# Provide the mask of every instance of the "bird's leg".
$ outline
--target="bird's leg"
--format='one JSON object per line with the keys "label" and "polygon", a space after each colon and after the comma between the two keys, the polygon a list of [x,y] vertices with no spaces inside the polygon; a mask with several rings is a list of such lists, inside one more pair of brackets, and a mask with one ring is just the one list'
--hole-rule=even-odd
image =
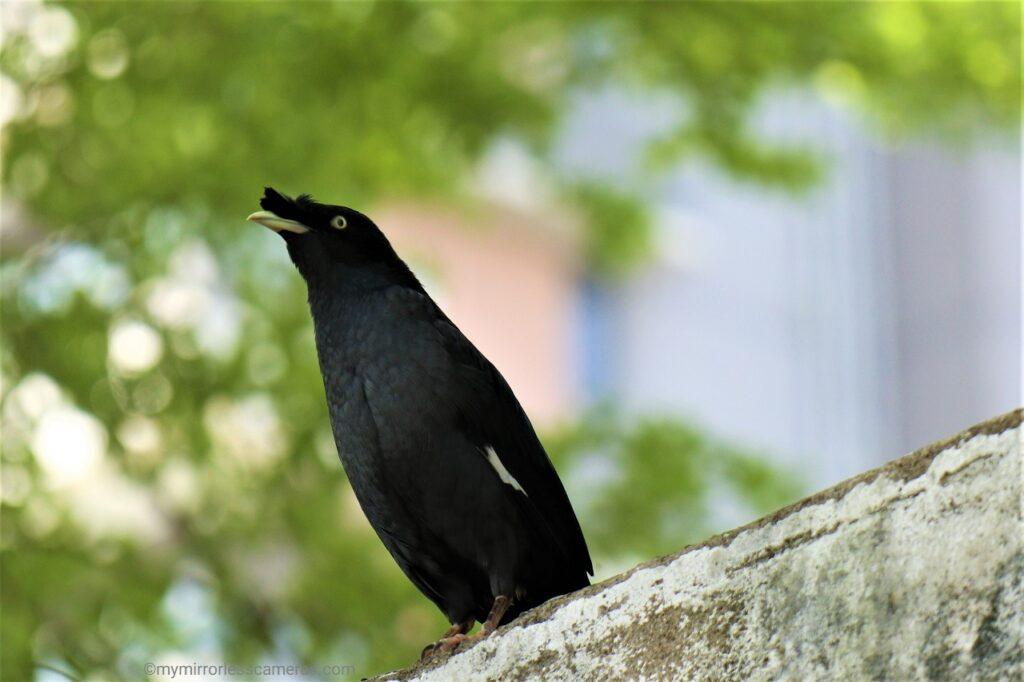
{"label": "bird's leg", "polygon": [[496,597],[488,616],[480,631],[471,636],[465,634],[473,626],[473,621],[455,625],[437,642],[425,648],[420,658],[425,658],[436,651],[449,651],[454,649],[464,642],[475,642],[487,637],[496,630],[502,618],[511,605],[512,601],[508,596],[501,595]]}
{"label": "bird's leg", "polygon": [[496,630],[502,618],[513,601],[508,596],[500,595],[495,599],[486,621],[484,623],[481,630],[477,635],[478,638],[486,637]]}
{"label": "bird's leg", "polygon": [[472,628],[474,621],[470,620],[463,623],[458,623],[451,626],[445,633],[442,638],[453,636],[457,634],[464,634]]}
{"label": "bird's leg", "polygon": [[474,620],[466,620],[468,621],[453,624],[438,641],[428,645],[424,648],[421,654],[421,660],[432,654],[438,650],[448,650],[453,648],[461,642],[467,632],[473,627]]}
{"label": "bird's leg", "polygon": [[449,641],[442,645],[443,648],[454,648],[465,642],[475,642],[487,637],[497,629],[498,625],[512,602],[511,598],[507,596],[501,595],[496,597],[488,616],[486,620],[482,625],[480,631],[470,636],[463,634],[452,637]]}

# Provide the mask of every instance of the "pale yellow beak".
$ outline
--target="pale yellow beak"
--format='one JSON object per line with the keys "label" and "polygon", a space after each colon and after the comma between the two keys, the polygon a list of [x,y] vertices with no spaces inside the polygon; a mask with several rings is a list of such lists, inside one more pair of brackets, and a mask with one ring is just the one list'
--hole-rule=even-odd
{"label": "pale yellow beak", "polygon": [[246,220],[258,223],[276,232],[285,231],[301,234],[309,232],[309,228],[301,223],[288,219],[282,218],[270,211],[258,211],[248,216]]}

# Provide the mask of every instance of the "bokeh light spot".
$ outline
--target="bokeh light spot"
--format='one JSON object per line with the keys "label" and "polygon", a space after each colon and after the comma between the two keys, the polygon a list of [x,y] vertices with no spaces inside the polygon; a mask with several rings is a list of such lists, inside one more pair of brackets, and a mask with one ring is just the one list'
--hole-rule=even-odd
{"label": "bokeh light spot", "polygon": [[129,63],[129,54],[128,47],[123,34],[116,29],[108,29],[96,34],[89,42],[87,53],[87,62],[90,72],[96,77],[103,80],[110,80],[118,77],[125,71]]}
{"label": "bokeh light spot", "polygon": [[107,434],[101,422],[91,415],[71,406],[61,406],[46,412],[39,421],[32,440],[32,450],[53,487],[60,487],[74,483],[90,475],[102,462],[107,442]]}
{"label": "bokeh light spot", "polygon": [[65,9],[54,5],[45,5],[35,15],[29,24],[28,35],[34,50],[44,57],[56,57],[64,54],[72,47],[77,37],[77,25],[71,13]]}
{"label": "bokeh light spot", "polygon": [[111,330],[109,339],[108,356],[113,366],[118,370],[125,373],[140,373],[150,369],[158,363],[163,354],[163,341],[159,334],[150,326],[138,321],[127,320],[117,323]]}
{"label": "bokeh light spot", "polygon": [[0,126],[5,126],[19,116],[22,108],[24,99],[22,91],[16,82],[4,75],[0,75]]}

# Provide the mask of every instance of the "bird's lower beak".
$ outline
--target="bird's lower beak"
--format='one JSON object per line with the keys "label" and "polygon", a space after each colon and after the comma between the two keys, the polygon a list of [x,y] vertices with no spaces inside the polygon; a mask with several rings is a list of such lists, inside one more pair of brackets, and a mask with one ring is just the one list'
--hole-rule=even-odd
{"label": "bird's lower beak", "polygon": [[288,219],[282,218],[270,211],[258,211],[248,216],[247,220],[258,223],[276,232],[285,231],[301,234],[309,232],[309,228],[301,223]]}

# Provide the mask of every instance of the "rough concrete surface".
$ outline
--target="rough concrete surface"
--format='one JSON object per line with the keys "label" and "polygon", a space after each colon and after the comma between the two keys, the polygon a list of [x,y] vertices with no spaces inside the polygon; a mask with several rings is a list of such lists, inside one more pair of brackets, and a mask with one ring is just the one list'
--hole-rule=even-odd
{"label": "rough concrete surface", "polygon": [[1021,409],[857,477],[748,525],[532,610],[472,648],[379,679],[415,680],[802,679],[1024,679],[1024,527],[1022,521]]}

